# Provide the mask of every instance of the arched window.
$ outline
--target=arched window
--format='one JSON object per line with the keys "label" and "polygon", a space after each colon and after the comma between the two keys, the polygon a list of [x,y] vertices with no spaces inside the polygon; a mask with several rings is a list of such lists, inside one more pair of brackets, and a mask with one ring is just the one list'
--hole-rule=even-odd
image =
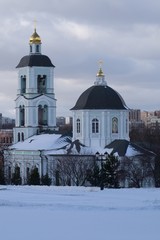
{"label": "arched window", "polygon": [[118,120],[115,116],[113,119],[112,117],[112,133],[118,133]]}
{"label": "arched window", "polygon": [[32,46],[30,44],[30,51],[32,54]]}
{"label": "arched window", "polygon": [[39,105],[38,108],[38,124],[40,125],[44,125],[42,124],[43,120],[43,110],[42,105]]}
{"label": "arched window", "polygon": [[99,131],[99,123],[98,118],[97,120],[96,118],[92,120],[92,133],[98,133]]}
{"label": "arched window", "polygon": [[26,171],[27,183],[28,185],[29,183],[30,171],[29,167],[27,167]]}
{"label": "arched window", "polygon": [[26,92],[26,75],[22,76],[21,77],[21,94]]}
{"label": "arched window", "polygon": [[36,45],[36,52],[39,53],[39,45]]}
{"label": "arched window", "polygon": [[24,126],[25,124],[25,109],[24,105],[19,107],[20,119],[20,126]]}
{"label": "arched window", "polygon": [[128,133],[128,119],[126,119],[126,133]]}
{"label": "arched window", "polygon": [[22,131],[21,136],[21,140],[24,141],[24,133]]}
{"label": "arched window", "polygon": [[12,177],[11,170],[11,166],[8,166],[8,180],[11,185],[11,175]]}
{"label": "arched window", "polygon": [[76,124],[77,133],[80,133],[80,119],[77,119]]}
{"label": "arched window", "polygon": [[48,106],[46,105],[44,105],[44,107],[41,105],[39,105],[38,108],[38,124],[41,125],[47,125],[48,123]]}
{"label": "arched window", "polygon": [[20,142],[20,133],[18,133],[18,142]]}
{"label": "arched window", "polygon": [[47,87],[47,76],[45,75],[38,75],[37,78],[37,92],[40,93],[46,93],[47,89],[46,91]]}

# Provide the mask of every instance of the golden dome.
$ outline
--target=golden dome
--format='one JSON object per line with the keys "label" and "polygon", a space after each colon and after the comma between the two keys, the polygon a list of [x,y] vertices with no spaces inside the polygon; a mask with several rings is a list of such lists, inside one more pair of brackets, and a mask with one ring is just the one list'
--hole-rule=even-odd
{"label": "golden dome", "polygon": [[104,76],[104,74],[102,70],[102,68],[100,68],[97,74],[97,78],[98,77]]}
{"label": "golden dome", "polygon": [[41,44],[41,39],[39,35],[37,34],[36,29],[36,27],[34,31],[34,32],[30,38],[29,43],[32,44]]}

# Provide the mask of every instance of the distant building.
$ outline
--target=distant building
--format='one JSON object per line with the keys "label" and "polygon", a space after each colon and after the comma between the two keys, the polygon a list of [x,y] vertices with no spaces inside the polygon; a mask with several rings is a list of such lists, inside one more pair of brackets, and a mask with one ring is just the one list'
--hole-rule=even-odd
{"label": "distant building", "polygon": [[159,119],[160,117],[160,110],[156,110],[155,112],[154,110],[154,115],[158,117]]}
{"label": "distant building", "polygon": [[73,118],[70,116],[69,116],[65,118],[65,124],[70,125],[74,124],[73,123]]}
{"label": "distant building", "polygon": [[58,116],[57,118],[56,116],[56,121],[57,127],[61,127],[67,125],[72,125],[73,123],[73,118],[69,116],[68,117]]}
{"label": "distant building", "polygon": [[155,112],[151,111],[153,112],[145,111],[141,112],[141,118],[144,123],[146,127],[152,130],[154,130],[159,129],[160,131],[160,111],[158,110],[154,111]]}
{"label": "distant building", "polygon": [[144,127],[144,123],[141,119],[141,110],[139,109],[130,109],[129,112],[129,126],[130,132],[134,127],[134,129],[137,128],[142,128]]}
{"label": "distant building", "polygon": [[15,127],[15,119],[13,119],[6,117],[2,117],[2,128],[5,129],[11,129]]}
{"label": "distant building", "polygon": [[0,132],[0,147],[1,149],[5,148],[9,146],[13,143],[13,129],[1,129]]}
{"label": "distant building", "polygon": [[57,127],[60,127],[65,125],[65,117],[59,116],[61,117],[56,117],[56,123]]}
{"label": "distant building", "polygon": [[2,113],[0,113],[0,130],[2,127]]}
{"label": "distant building", "polygon": [[141,121],[141,110],[139,109],[130,109],[129,112],[129,121],[132,122],[132,121],[135,122],[133,121],[137,122]]}

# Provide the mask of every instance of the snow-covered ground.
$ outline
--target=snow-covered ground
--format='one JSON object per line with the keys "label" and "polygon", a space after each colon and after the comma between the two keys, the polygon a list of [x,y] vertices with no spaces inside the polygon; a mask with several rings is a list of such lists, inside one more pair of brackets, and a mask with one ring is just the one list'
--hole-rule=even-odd
{"label": "snow-covered ground", "polygon": [[99,188],[81,187],[57,187],[27,186],[0,186],[0,239],[5,240],[152,240],[160,240],[160,189],[106,189],[100,192]]}

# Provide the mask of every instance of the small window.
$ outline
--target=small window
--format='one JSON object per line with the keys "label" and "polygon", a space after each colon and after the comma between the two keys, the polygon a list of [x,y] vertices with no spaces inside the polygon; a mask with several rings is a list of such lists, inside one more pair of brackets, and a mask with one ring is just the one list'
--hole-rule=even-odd
{"label": "small window", "polygon": [[112,117],[112,133],[118,133],[118,120],[115,116],[113,119]]}
{"label": "small window", "polygon": [[36,52],[39,52],[39,45],[36,45]]}
{"label": "small window", "polygon": [[21,136],[22,141],[24,141],[24,133],[22,131]]}
{"label": "small window", "polygon": [[80,119],[77,119],[76,123],[77,125],[77,133],[80,133]]}
{"label": "small window", "polygon": [[92,133],[98,133],[99,131],[99,123],[98,119],[93,119],[92,122]]}
{"label": "small window", "polygon": [[20,133],[18,133],[18,142],[20,142]]}
{"label": "small window", "polygon": [[126,118],[126,133],[128,133],[128,120]]}

